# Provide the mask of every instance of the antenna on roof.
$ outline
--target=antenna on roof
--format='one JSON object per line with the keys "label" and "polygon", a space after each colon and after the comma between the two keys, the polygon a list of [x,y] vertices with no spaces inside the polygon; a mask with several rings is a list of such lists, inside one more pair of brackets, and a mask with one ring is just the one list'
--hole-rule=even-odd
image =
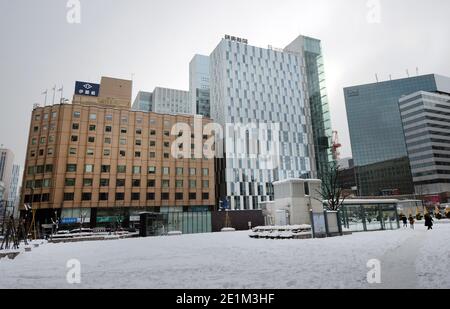
{"label": "antenna on roof", "polygon": [[392,80],[392,74],[389,74],[389,78],[391,82]]}
{"label": "antenna on roof", "polygon": [[377,84],[379,81],[378,75],[376,72],[375,76]]}
{"label": "antenna on roof", "polygon": [[406,73],[408,78],[410,77],[409,71],[410,70],[406,69]]}
{"label": "antenna on roof", "polygon": [[416,73],[418,77],[419,75],[419,69],[420,68],[416,67]]}

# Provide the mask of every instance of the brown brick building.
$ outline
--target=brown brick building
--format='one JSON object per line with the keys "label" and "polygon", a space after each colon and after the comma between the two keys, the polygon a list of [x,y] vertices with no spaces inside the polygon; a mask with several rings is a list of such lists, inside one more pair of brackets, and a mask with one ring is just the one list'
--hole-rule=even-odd
{"label": "brown brick building", "polygon": [[[107,78],[102,78],[101,85],[84,84],[84,90],[77,87],[72,104],[62,104],[34,108],[32,114],[23,182],[21,201],[22,211],[24,204],[32,204],[33,209],[37,209],[37,220],[41,223],[49,223],[56,213],[64,222],[75,222],[81,218],[92,226],[113,221],[120,215],[124,221],[135,220],[138,213],[144,211],[171,212],[211,210],[215,208],[215,187],[214,160],[202,158],[179,158],[172,155],[172,144],[180,136],[171,134],[172,127],[177,123],[186,123],[193,128],[195,120],[205,125],[210,119],[200,119],[187,115],[167,115],[134,111],[130,110],[132,81]],[[191,135],[192,144],[202,143],[207,136]]]}

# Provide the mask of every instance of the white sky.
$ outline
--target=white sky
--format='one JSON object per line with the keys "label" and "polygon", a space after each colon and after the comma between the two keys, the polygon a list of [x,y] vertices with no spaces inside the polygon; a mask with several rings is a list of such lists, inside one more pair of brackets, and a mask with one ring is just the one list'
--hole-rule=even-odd
{"label": "white sky", "polygon": [[[2,96],[0,100],[0,143],[14,151],[17,163],[24,165],[29,121],[33,103],[43,103],[42,91],[49,88],[51,102],[53,84],[65,86],[65,97],[71,98],[76,80],[99,82],[101,75],[129,79],[134,74],[134,95],[140,90],[152,91],[155,86],[188,89],[189,62],[195,53],[210,54],[224,34],[231,34],[249,39],[250,45],[284,47],[300,34],[311,36],[322,40],[333,127],[340,132],[343,157],[351,154],[343,92],[344,87],[375,81],[376,72],[382,81],[388,79],[390,74],[395,78],[406,77],[406,68],[414,75],[418,66],[421,74],[434,73],[450,76],[450,0],[219,0],[81,0],[81,24],[68,24],[66,17],[68,10],[66,0],[0,0],[0,89]],[[380,15],[373,13],[378,2]]]}

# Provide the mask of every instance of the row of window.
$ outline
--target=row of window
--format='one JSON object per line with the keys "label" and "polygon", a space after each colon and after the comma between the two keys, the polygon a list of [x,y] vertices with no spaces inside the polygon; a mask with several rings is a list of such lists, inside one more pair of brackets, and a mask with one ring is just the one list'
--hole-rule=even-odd
{"label": "row of window", "polygon": [[[43,202],[50,202],[50,194],[45,193],[43,194],[25,195],[24,200],[25,203],[29,203],[32,202],[36,203]],[[63,200],[66,201],[75,201],[75,193],[64,193]],[[81,196],[82,201],[92,201],[92,193],[88,192],[83,192]],[[131,192],[131,201],[141,201],[141,194],[137,192]],[[103,192],[98,195],[99,201],[109,201],[109,193]],[[125,193],[121,192],[115,193],[115,201],[125,201]],[[146,201],[152,201],[156,200],[156,196],[154,192],[146,193]],[[161,200],[170,200],[171,194],[166,192],[160,194]],[[184,200],[184,193],[175,193],[175,200]],[[189,193],[188,196],[189,200],[197,200],[197,193]],[[209,193],[202,193],[202,200],[209,200]]]}
{"label": "row of window", "polygon": [[[34,188],[39,188],[43,187],[45,188],[51,186],[51,180],[46,179],[44,180],[27,181],[26,184],[27,188],[32,188],[34,184]],[[76,178],[65,178],[65,187],[72,187],[76,185]],[[93,178],[84,178],[83,181],[83,187],[91,187],[93,184]],[[110,187],[110,179],[102,178],[100,181],[100,187]],[[170,188],[171,181],[166,179],[162,179],[161,184],[162,188]],[[116,179],[116,187],[125,187],[126,179]],[[147,182],[147,187],[152,188],[156,187],[156,179],[148,179]],[[132,179],[131,183],[133,187],[141,187],[141,179]],[[175,180],[175,188],[184,188],[184,180]],[[197,189],[197,180],[189,180],[189,189]],[[209,180],[202,180],[202,188],[209,188]],[[47,181],[47,186],[42,186],[43,181]],[[39,187],[37,186],[39,181]]]}

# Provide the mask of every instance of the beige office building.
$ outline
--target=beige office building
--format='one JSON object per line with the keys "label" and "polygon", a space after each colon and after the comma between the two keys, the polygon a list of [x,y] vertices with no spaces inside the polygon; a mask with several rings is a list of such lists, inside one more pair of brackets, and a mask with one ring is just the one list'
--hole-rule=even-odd
{"label": "beige office building", "polygon": [[[137,111],[131,111],[132,81],[104,77],[99,85],[87,83],[77,83],[72,104],[62,104],[34,108],[31,119],[21,201],[21,210],[27,204],[32,204],[32,208],[37,210],[37,220],[41,223],[49,223],[56,215],[66,223],[75,223],[81,220],[94,226],[98,224],[112,222],[119,216],[124,220],[136,220],[137,215],[142,211],[165,212],[183,212],[212,210],[215,206],[215,189],[214,160],[203,158],[179,158],[172,155],[172,144],[180,136],[171,134],[173,126],[178,123],[186,123],[193,128],[195,120],[200,122],[201,126],[211,121],[204,118],[199,119],[186,115],[169,115]],[[198,142],[199,136],[191,136],[192,142]],[[201,135],[201,142],[208,137]]]}

